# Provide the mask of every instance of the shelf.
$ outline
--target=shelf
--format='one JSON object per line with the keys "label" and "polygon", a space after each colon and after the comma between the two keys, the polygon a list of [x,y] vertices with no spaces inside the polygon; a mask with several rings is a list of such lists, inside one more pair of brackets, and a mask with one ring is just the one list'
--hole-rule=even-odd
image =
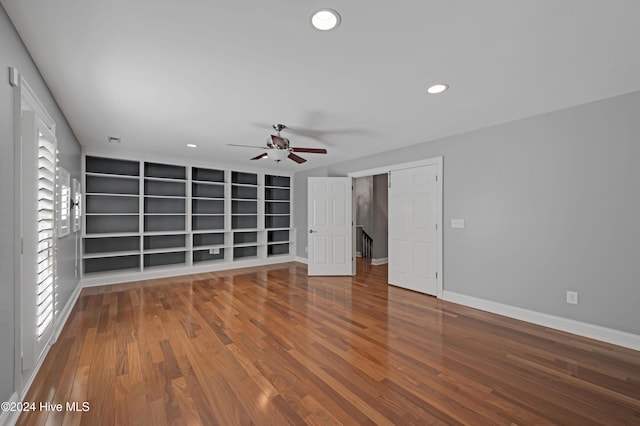
{"label": "shelf", "polygon": [[232,229],[253,229],[257,227],[258,220],[257,215],[243,216],[232,215],[231,219]]}
{"label": "shelf", "polygon": [[257,214],[258,208],[258,204],[256,200],[232,200],[232,210],[233,214]]}
{"label": "shelf", "polygon": [[193,185],[194,184],[201,185],[205,185],[222,187],[226,184],[223,182],[213,182],[196,180],[192,180]]}
{"label": "shelf", "polygon": [[102,253],[140,251],[140,237],[137,235],[126,235],[124,236],[92,237],[85,237],[83,243],[83,250],[84,256],[92,255],[99,255]]}
{"label": "shelf", "polygon": [[234,259],[243,258],[253,258],[257,257],[257,245],[253,245],[251,246],[234,247],[233,251],[233,255]]}
{"label": "shelf", "polygon": [[193,249],[194,251],[201,250],[208,250],[217,248],[220,249],[229,248],[229,246],[223,244],[219,245],[213,244],[215,245],[202,245],[196,246],[194,245]]}
{"label": "shelf", "polygon": [[220,262],[224,261],[225,255],[225,249],[221,248],[218,254],[211,254],[208,249],[198,250],[193,250],[193,263],[212,262]]}
{"label": "shelf", "polygon": [[273,187],[290,188],[290,177],[285,176],[265,175],[265,188],[269,187]]}
{"label": "shelf", "polygon": [[183,214],[179,215],[150,215],[144,215],[144,231],[147,232],[182,231],[186,232],[186,215]]}
{"label": "shelf", "polygon": [[144,268],[164,266],[172,265],[177,264],[184,264],[186,260],[186,250],[181,250],[183,251],[156,253],[144,254]]}
{"label": "shelf", "polygon": [[84,175],[88,177],[90,176],[93,177],[105,177],[109,178],[128,179],[137,181],[141,178],[140,177],[136,175],[134,176],[126,175],[111,173],[94,173],[88,172]]}
{"label": "shelf", "polygon": [[290,238],[290,234],[289,230],[275,230],[277,231],[270,230],[267,234],[267,240],[269,244],[274,243],[283,242],[287,242]]}
{"label": "shelf", "polygon": [[177,178],[155,177],[145,176],[144,179],[148,181],[168,182],[186,182],[186,180],[185,179]]}
{"label": "shelf", "polygon": [[136,232],[122,232],[100,233],[89,233],[82,236],[85,239],[93,239],[91,238],[100,239],[110,238],[125,237],[138,237],[140,233]]}
{"label": "shelf", "polygon": [[86,176],[85,179],[86,193],[90,194],[95,193],[95,194],[126,195],[138,195],[140,191],[139,180],[137,179],[125,178],[118,176]]}
{"label": "shelf", "polygon": [[232,200],[253,200],[257,201],[258,198],[257,187],[253,186],[249,187],[250,186],[240,186],[234,185],[231,189],[231,196]]}
{"label": "shelf", "polygon": [[192,228],[194,231],[201,230],[219,230],[224,229],[225,217],[223,216],[192,216]]}
{"label": "shelf", "polygon": [[86,214],[103,213],[126,214],[137,214],[139,211],[139,196],[105,195],[93,195],[87,194],[85,204],[85,208]]}
{"label": "shelf", "polygon": [[247,232],[234,232],[233,237],[233,242],[234,246],[241,244],[251,243],[253,245],[257,244],[258,240],[258,231],[249,231]]}
{"label": "shelf", "polygon": [[213,185],[209,183],[203,184],[194,182],[192,185],[192,197],[203,198],[220,199],[224,199],[225,195],[225,185]]}
{"label": "shelf", "polygon": [[145,179],[144,184],[144,192],[145,196],[174,197],[186,197],[186,186],[185,182],[169,181],[160,181]]}
{"label": "shelf", "polygon": [[192,170],[192,181],[204,182],[219,183],[224,183],[224,176],[225,174],[223,170],[209,169],[194,167]]}
{"label": "shelf", "polygon": [[144,165],[144,172],[145,178],[155,178],[175,180],[186,180],[186,167],[182,166],[153,163],[146,162]]}
{"label": "shelf", "polygon": [[225,214],[225,205],[224,200],[211,200],[194,199],[192,202],[192,214]]}
{"label": "shelf", "polygon": [[286,244],[292,244],[295,242],[292,240],[288,240],[286,241],[279,241],[267,242],[267,245],[271,245]]}
{"label": "shelf", "polygon": [[188,232],[184,230],[178,230],[176,231],[158,231],[144,232],[143,236],[152,236],[171,235],[186,235]]}
{"label": "shelf", "polygon": [[84,214],[88,217],[95,216],[127,216],[138,215],[138,212],[128,212],[108,213],[88,213],[88,212]]}
{"label": "shelf", "polygon": [[183,246],[184,247],[170,247],[166,248],[150,249],[146,249],[142,252],[146,255],[147,254],[168,253],[180,252],[184,252],[188,249],[187,248]]}
{"label": "shelf", "polygon": [[95,215],[85,216],[86,228],[86,232],[89,234],[105,234],[135,232],[139,232],[139,220],[137,214],[105,215],[93,214]]}
{"label": "shelf", "polygon": [[290,225],[290,215],[281,216],[265,215],[265,228],[269,229],[274,228],[288,228]]}
{"label": "shelf", "polygon": [[267,250],[267,255],[270,256],[289,254],[290,250],[290,246],[289,243],[282,243],[278,244],[268,245]]}
{"label": "shelf", "polygon": [[257,187],[258,182],[257,178],[257,174],[252,173],[240,172],[232,172],[232,183],[238,185],[256,185]]}
{"label": "shelf", "polygon": [[139,198],[139,194],[135,194],[105,193],[89,192],[85,192],[85,195],[90,196],[95,196],[116,197],[124,197],[137,199]]}
{"label": "shelf", "polygon": [[139,250],[134,250],[130,251],[121,251],[105,252],[85,254],[83,255],[83,259],[88,259],[103,258],[123,256],[137,255],[141,254]]}
{"label": "shelf", "polygon": [[224,233],[219,233],[213,234],[197,234],[193,236],[193,247],[208,247],[223,246],[225,241],[224,238]]}
{"label": "shelf", "polygon": [[140,255],[138,254],[131,255],[108,257],[99,258],[83,259],[83,264],[84,266],[83,271],[86,273],[91,273],[111,271],[119,271],[125,269],[129,269],[140,270]]}
{"label": "shelf", "polygon": [[144,252],[147,253],[151,250],[163,250],[176,248],[180,247],[186,250],[186,234],[164,234],[160,235],[144,235],[143,248]]}
{"label": "shelf", "polygon": [[290,189],[274,188],[265,188],[265,201],[290,201]]}
{"label": "shelf", "polygon": [[85,159],[85,169],[86,173],[94,173],[116,175],[140,176],[140,164],[136,161],[115,159],[91,156],[87,156]]}

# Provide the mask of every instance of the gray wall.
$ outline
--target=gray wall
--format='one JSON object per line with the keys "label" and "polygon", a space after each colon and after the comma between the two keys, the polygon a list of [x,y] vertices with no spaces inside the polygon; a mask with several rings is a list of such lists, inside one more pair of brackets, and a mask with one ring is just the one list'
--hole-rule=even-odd
{"label": "gray wall", "polygon": [[356,225],[362,225],[366,232],[371,232],[373,225],[373,213],[372,209],[373,199],[373,177],[370,176],[354,179],[354,187],[353,196],[355,197],[356,207]]}
{"label": "gray wall", "polygon": [[[0,147],[2,154],[0,158],[0,188],[2,200],[0,209],[0,343],[0,401],[7,401],[14,392],[15,311],[14,306],[14,245],[14,213],[15,193],[14,189],[16,168],[14,164],[14,89],[9,83],[9,67],[15,67],[26,79],[56,123],[60,165],[68,170],[72,177],[80,178],[80,148],[76,139],[9,19],[1,5],[0,7]],[[74,235],[59,240],[58,251],[59,294],[58,303],[59,307],[63,307],[77,284],[74,271],[76,239]]]}
{"label": "gray wall", "polygon": [[382,259],[388,257],[388,174],[379,175],[373,176],[373,182],[372,229],[372,237],[373,241],[372,256],[373,259]]}
{"label": "gray wall", "polygon": [[[295,200],[307,199],[307,176],[344,176],[349,172],[440,156],[444,157],[444,284],[445,290],[632,333],[640,333],[640,168],[640,91],[616,97],[396,150],[299,173],[294,176]],[[305,257],[307,209],[306,202],[297,202],[294,208],[298,256]],[[579,291],[579,305],[565,304],[567,290]],[[460,230],[449,228],[452,217],[465,219],[467,228]]]}
{"label": "gray wall", "polygon": [[356,252],[362,252],[362,230],[371,236],[371,234],[373,227],[373,212],[372,208],[373,200],[373,176],[366,176],[354,179],[354,184],[353,197],[355,198],[356,218],[356,225],[361,226],[356,229]]}

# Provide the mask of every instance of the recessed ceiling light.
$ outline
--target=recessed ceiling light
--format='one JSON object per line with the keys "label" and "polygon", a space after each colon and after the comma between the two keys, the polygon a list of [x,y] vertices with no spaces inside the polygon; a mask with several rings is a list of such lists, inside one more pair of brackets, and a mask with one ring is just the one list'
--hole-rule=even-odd
{"label": "recessed ceiling light", "polygon": [[199,146],[196,144],[189,143],[185,145],[189,148],[196,148]]}
{"label": "recessed ceiling light", "polygon": [[450,87],[446,84],[434,84],[427,89],[428,94],[436,94],[441,93],[447,90]]}
{"label": "recessed ceiling light", "polygon": [[335,10],[329,9],[322,9],[315,12],[311,17],[311,23],[313,27],[317,29],[322,31],[326,31],[331,30],[335,28],[340,25],[341,20],[340,15]]}

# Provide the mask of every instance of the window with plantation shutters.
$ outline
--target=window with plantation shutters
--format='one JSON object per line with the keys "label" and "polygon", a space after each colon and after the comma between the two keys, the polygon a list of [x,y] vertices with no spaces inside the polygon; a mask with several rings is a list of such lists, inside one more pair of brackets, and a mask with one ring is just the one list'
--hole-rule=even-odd
{"label": "window with plantation shutters", "polygon": [[36,334],[39,339],[52,323],[54,314],[55,258],[54,242],[55,222],[55,181],[56,159],[54,144],[40,136],[38,146],[38,202],[37,253],[36,308]]}

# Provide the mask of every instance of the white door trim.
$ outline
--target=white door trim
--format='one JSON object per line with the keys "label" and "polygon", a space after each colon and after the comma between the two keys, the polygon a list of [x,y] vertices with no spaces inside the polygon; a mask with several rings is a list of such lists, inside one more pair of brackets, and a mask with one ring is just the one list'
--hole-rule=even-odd
{"label": "white door trim", "polygon": [[[23,296],[22,281],[22,216],[22,185],[23,181],[22,176],[22,109],[34,111],[42,123],[55,135],[56,124],[40,100],[24,78],[15,68],[10,68],[11,75],[19,82],[17,86],[13,85],[14,89],[14,190],[13,198],[14,206],[14,274],[13,278],[14,290],[14,319],[15,323],[14,336],[14,390],[23,397],[40,365],[35,366],[33,376],[29,379],[25,379],[22,369],[22,351],[23,347],[22,318],[22,300]],[[40,361],[45,358],[43,354]]]}
{"label": "white door trim", "polygon": [[[436,165],[438,178],[437,187],[439,194],[440,209],[438,208],[437,222],[438,224],[437,241],[438,253],[437,266],[438,270],[437,287],[437,298],[443,298],[444,287],[443,282],[443,277],[444,273],[443,268],[443,187],[443,156],[409,162],[358,171],[348,173],[348,177],[356,178],[361,177],[383,174],[387,174],[395,170],[399,170],[423,166]],[[355,258],[355,244],[353,248]],[[389,253],[390,258],[393,254]]]}

